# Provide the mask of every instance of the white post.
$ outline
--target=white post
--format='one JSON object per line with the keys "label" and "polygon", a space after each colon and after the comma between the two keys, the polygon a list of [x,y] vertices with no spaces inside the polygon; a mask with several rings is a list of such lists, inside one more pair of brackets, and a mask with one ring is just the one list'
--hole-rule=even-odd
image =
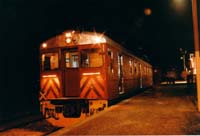
{"label": "white post", "polygon": [[192,7],[193,23],[194,39],[195,54],[196,62],[196,79],[197,95],[197,101],[198,111],[200,111],[200,65],[199,50],[199,39],[198,24],[197,6],[197,0],[192,0]]}

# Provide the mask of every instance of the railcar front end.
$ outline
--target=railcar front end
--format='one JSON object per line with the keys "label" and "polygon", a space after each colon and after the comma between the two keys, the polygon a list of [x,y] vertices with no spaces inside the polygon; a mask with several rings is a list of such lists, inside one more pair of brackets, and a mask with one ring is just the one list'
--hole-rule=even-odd
{"label": "railcar front end", "polygon": [[39,96],[41,112],[43,113],[46,118],[51,117],[58,118],[58,114],[63,114],[64,117],[79,117],[82,112],[89,114],[105,109],[107,106],[107,92],[105,70],[104,71],[105,63],[105,56],[104,52],[105,40],[100,35],[96,35],[75,33],[74,31],[63,33],[63,34],[50,39],[41,45],[40,50],[41,73],[40,76],[40,94]]}

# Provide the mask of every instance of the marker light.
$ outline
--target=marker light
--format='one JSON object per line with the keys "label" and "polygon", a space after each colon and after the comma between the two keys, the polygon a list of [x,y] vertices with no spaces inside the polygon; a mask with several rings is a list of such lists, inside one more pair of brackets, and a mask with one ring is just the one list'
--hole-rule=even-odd
{"label": "marker light", "polygon": [[66,43],[70,43],[71,42],[71,38],[66,38]]}
{"label": "marker light", "polygon": [[95,41],[96,43],[100,43],[101,41],[101,37],[95,37]]}
{"label": "marker light", "polygon": [[101,36],[94,36],[92,40],[94,40],[90,42],[97,43],[102,43],[106,42],[106,39]]}
{"label": "marker light", "polygon": [[68,32],[65,34],[66,38],[66,40],[65,40],[67,44],[71,43],[72,39],[72,35],[74,32],[73,30],[72,32]]}
{"label": "marker light", "polygon": [[84,73],[81,75],[100,75],[100,72],[96,72],[94,73]]}
{"label": "marker light", "polygon": [[72,37],[72,34],[70,33],[66,33],[65,36],[68,37]]}
{"label": "marker light", "polygon": [[46,42],[45,44],[44,42],[42,45],[43,48],[46,48],[47,46]]}
{"label": "marker light", "polygon": [[44,75],[41,77],[46,78],[54,78],[58,76],[56,75]]}

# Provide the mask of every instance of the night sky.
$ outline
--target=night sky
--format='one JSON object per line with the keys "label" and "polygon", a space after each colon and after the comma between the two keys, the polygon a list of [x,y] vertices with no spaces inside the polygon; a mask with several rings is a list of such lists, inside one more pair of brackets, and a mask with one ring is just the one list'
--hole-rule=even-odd
{"label": "night sky", "polygon": [[[12,103],[14,101],[20,105],[23,101],[26,105],[36,101],[27,102],[38,95],[37,92],[37,84],[39,77],[39,60],[38,56],[40,43],[68,29],[73,29],[83,31],[90,31],[103,32],[112,39],[118,42],[131,51],[140,56],[147,56],[153,66],[163,69],[167,69],[169,67],[174,67],[178,69],[182,69],[182,62],[180,59],[179,47],[191,53],[194,49],[191,4],[191,0],[183,0],[181,4],[180,0],[98,0],[16,0],[0,0],[0,15],[1,19],[0,23],[1,55],[0,53],[1,63],[0,71],[1,69],[1,90],[4,96],[13,100],[9,102],[4,99],[2,105],[7,108],[6,104]],[[144,14],[144,9],[149,7],[152,11],[152,15],[148,16]],[[15,96],[26,96],[19,99]]]}

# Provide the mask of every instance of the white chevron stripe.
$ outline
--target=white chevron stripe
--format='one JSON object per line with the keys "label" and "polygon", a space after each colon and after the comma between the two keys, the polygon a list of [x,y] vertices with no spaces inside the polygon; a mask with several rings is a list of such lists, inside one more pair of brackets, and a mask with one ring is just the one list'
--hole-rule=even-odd
{"label": "white chevron stripe", "polygon": [[[82,87],[81,97],[84,97],[93,96],[94,98],[94,93],[96,97],[100,97],[98,95],[99,94],[102,98],[103,97],[105,96],[105,93],[101,86],[99,84],[101,84],[105,89],[105,86],[103,84],[103,80],[101,76],[95,77],[97,79],[95,79],[91,77],[90,78],[88,82],[85,84],[86,80],[90,77],[84,77],[81,79],[81,89]],[[96,93],[91,87],[92,85],[94,89],[98,91],[98,94],[97,94]],[[97,82],[96,80],[99,80],[98,83]],[[85,86],[82,85],[86,84],[85,85]],[[83,87],[85,88],[82,88]],[[86,95],[87,93],[87,96]]]}

